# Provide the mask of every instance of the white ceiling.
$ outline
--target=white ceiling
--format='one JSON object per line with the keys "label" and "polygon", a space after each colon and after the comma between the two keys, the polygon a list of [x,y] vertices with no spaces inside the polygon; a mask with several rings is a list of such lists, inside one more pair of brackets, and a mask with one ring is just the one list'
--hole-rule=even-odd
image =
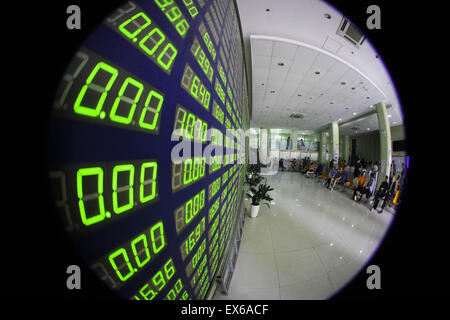
{"label": "white ceiling", "polygon": [[[240,15],[248,66],[252,81],[252,98],[253,108],[251,125],[257,127],[281,128],[303,130],[316,130],[321,129],[332,121],[342,122],[374,110],[371,106],[382,100],[392,106],[388,110],[392,127],[403,122],[399,103],[389,75],[367,38],[359,49],[335,33],[342,19],[341,14],[324,2],[317,0],[280,0],[276,1],[258,0],[237,0]],[[356,126],[362,129],[358,133],[368,132],[379,129],[376,114],[341,128],[341,134],[355,134],[351,128]],[[305,115],[303,120],[289,118],[291,113],[301,113]],[[324,13],[331,14],[331,19],[324,19]],[[281,61],[284,65],[278,66]]]}

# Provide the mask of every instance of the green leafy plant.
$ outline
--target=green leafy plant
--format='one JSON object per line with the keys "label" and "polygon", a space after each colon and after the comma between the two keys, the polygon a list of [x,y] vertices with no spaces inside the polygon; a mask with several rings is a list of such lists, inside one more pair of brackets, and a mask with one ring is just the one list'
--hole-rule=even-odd
{"label": "green leafy plant", "polygon": [[253,194],[250,194],[248,191],[246,194],[252,201],[251,205],[257,206],[261,204],[266,204],[269,208],[270,206],[270,201],[274,200],[272,199],[268,193],[270,191],[275,190],[266,184],[259,184],[258,189],[254,187],[251,187],[250,190]]}
{"label": "green leafy plant", "polygon": [[245,184],[249,185],[251,187],[255,187],[265,178],[256,173],[257,172],[250,174],[251,173],[247,173],[245,177]]}
{"label": "green leafy plant", "polygon": [[259,174],[261,170],[261,166],[258,164],[252,164],[248,165],[247,171],[248,173],[253,175],[254,174]]}

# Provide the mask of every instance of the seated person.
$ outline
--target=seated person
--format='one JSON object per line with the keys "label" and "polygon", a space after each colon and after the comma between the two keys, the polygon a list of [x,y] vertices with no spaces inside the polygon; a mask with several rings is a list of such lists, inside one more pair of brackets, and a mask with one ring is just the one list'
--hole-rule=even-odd
{"label": "seated person", "polygon": [[[355,189],[352,197],[354,201],[358,200],[359,201],[360,200],[362,196],[361,194],[364,189],[366,182],[366,173],[367,172],[363,171],[362,172],[358,177],[354,179],[354,183]],[[356,179],[356,184],[355,182]]]}
{"label": "seated person", "polygon": [[332,190],[335,188],[336,183],[340,183],[342,180],[344,176],[344,171],[343,167],[340,167],[332,179],[329,180],[327,184],[327,189],[328,187],[331,191]]}
{"label": "seated person", "polygon": [[315,172],[315,167],[313,163],[311,163],[308,168],[307,172],[307,176],[309,175],[313,175]]}
{"label": "seated person", "polygon": [[321,163],[319,162],[317,167],[316,174],[316,178],[322,173],[323,169],[323,167]]}
{"label": "seated person", "polygon": [[383,200],[382,206],[380,211],[376,210],[380,213],[382,213],[385,206],[386,206],[389,188],[388,177],[386,176],[384,181],[381,184],[378,190],[375,195],[375,199],[373,205],[370,209],[370,211],[377,208],[380,200]]}
{"label": "seated person", "polygon": [[336,173],[334,166],[331,166],[331,169],[330,169],[326,183],[327,188],[330,185],[331,181],[334,177]]}
{"label": "seated person", "polygon": [[368,200],[371,196],[373,193],[376,183],[376,181],[374,173],[371,173],[368,181],[364,186],[361,192],[361,199],[364,194],[366,196],[366,200]]}

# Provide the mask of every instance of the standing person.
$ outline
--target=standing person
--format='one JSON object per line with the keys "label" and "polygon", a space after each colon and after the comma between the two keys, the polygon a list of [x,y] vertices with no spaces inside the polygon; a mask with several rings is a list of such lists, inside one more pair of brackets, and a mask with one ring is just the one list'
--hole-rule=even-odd
{"label": "standing person", "polygon": [[279,163],[279,170],[283,171],[283,162],[282,158],[280,158]]}
{"label": "standing person", "polygon": [[[353,200],[356,201],[358,191],[361,195],[366,183],[366,172],[362,170],[362,174],[357,178],[356,177],[357,182],[356,187],[353,194]],[[362,195],[361,196],[359,199],[361,199]]]}
{"label": "standing person", "polygon": [[[378,211],[380,214],[382,213],[384,208],[387,203],[386,201],[386,197],[388,192],[389,186],[388,180],[388,176],[385,176],[385,179],[381,184],[377,192],[376,191],[375,199],[373,205],[370,210],[371,211],[374,209]],[[378,205],[380,200],[383,200],[382,206],[380,211],[377,210]]]}

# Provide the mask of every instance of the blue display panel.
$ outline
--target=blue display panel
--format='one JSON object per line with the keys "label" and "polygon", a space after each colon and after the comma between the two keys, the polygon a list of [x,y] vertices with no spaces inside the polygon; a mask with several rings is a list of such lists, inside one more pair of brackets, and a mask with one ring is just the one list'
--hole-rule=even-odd
{"label": "blue display panel", "polygon": [[[82,256],[102,281],[125,299],[145,300],[164,299],[169,300],[204,299],[216,274],[232,229],[233,220],[241,197],[246,156],[243,136],[238,133],[238,129],[248,129],[248,96],[241,34],[235,2],[231,0],[138,0],[126,2],[105,18],[74,55],[63,76],[52,109],[50,140],[51,155],[49,176],[53,190],[54,202],[63,226]],[[174,148],[183,142],[201,153],[172,155]],[[223,152],[210,151],[212,146],[223,148]]]}

